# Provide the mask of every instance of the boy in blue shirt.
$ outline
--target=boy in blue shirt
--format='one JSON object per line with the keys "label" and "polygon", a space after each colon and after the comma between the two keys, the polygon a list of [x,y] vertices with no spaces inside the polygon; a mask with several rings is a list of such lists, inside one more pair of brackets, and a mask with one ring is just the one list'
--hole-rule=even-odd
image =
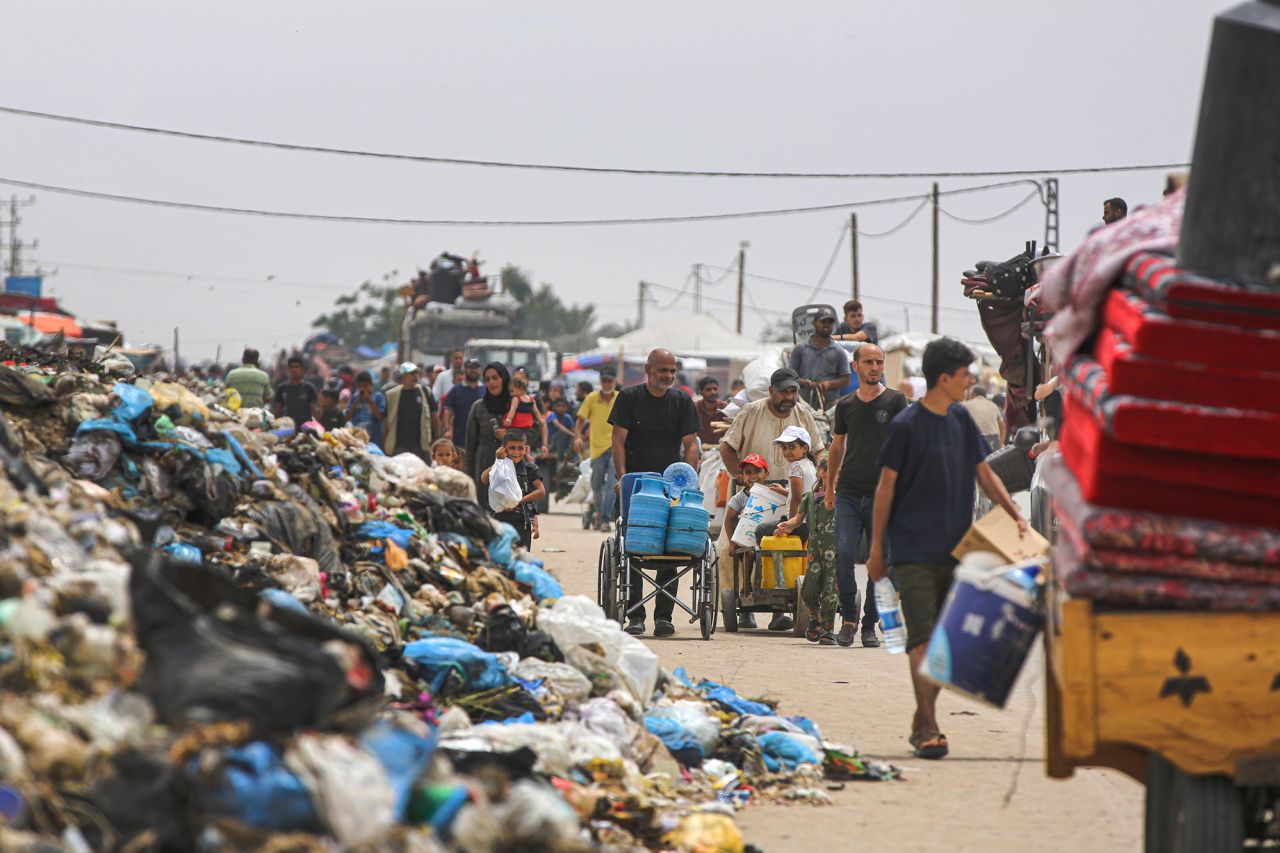
{"label": "boy in blue shirt", "polygon": [[921,359],[927,394],[893,418],[880,457],[881,473],[875,496],[872,537],[867,569],[874,582],[888,576],[884,561],[886,537],[907,634],[906,647],[917,704],[910,741],[918,758],[941,759],[950,747],[936,720],[936,704],[939,688],[918,674],[934,625],[952,583],[956,561],[950,554],[970,527],[976,478],[988,496],[1016,519],[1022,536],[1030,529],[1001,482],[985,461],[988,448],[972,417],[962,404],[974,379],[968,368],[976,356],[961,342],[942,337],[929,343]]}

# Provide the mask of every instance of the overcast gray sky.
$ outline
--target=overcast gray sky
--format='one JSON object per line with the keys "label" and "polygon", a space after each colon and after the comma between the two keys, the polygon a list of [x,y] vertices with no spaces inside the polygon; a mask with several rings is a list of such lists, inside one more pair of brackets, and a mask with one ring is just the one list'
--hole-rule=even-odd
{"label": "overcast gray sky", "polygon": [[[333,146],[474,158],[717,170],[864,171],[1046,168],[1189,160],[1212,16],[1228,6],[1215,0],[943,3],[799,2],[321,2],[43,2],[6,5],[0,54],[4,105],[201,132]],[[747,239],[749,272],[816,284],[847,217],[841,212],[699,224],[563,229],[435,228],[291,222],[134,206],[39,193],[37,204],[25,211],[22,237],[41,240],[35,258],[61,272],[47,284],[77,315],[118,319],[132,342],[169,342],[178,325],[188,358],[296,343],[338,294],[393,269],[406,276],[443,249],[525,267],[571,302],[594,301],[603,319],[633,319],[638,279],[679,287],[695,262],[726,265]],[[841,202],[927,192],[928,180],[794,180],[597,176],[399,163],[233,147],[0,115],[0,176],[109,192],[227,205],[370,216],[491,219],[586,218],[701,213]],[[897,327],[928,328],[929,216],[923,215],[893,237],[860,242],[862,290],[871,315]],[[960,271],[980,257],[1008,257],[1043,232],[1043,208],[1034,202],[994,225],[942,222],[942,331],[981,340],[976,313],[957,285]],[[1099,219],[1102,199],[1119,194],[1133,205],[1158,199],[1164,175],[1149,172],[1062,178],[1062,238],[1068,249]],[[754,279],[746,331],[754,337],[771,312],[790,311],[807,293]],[[945,199],[945,209],[968,218],[997,214],[1027,195],[1016,187]],[[250,279],[261,284],[93,272],[70,264],[146,269]],[[880,232],[903,220],[912,203],[860,211],[860,229]],[[847,248],[833,267],[823,299],[838,303],[849,288]],[[731,301],[734,284],[728,279],[705,295]],[[945,179],[943,190],[990,182],[983,179]],[[708,302],[732,326],[733,308]]]}

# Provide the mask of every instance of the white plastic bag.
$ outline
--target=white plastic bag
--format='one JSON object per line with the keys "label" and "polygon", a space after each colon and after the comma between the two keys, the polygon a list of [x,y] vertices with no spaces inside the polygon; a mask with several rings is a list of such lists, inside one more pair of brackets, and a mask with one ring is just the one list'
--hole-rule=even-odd
{"label": "white plastic bag", "polygon": [[598,605],[587,597],[579,595],[569,595],[559,599],[553,607],[539,610],[536,627],[549,633],[568,658],[571,650],[581,645],[598,646],[606,663],[615,672],[632,695],[643,705],[648,705],[657,681],[659,665],[657,656],[640,640],[623,632],[618,622],[607,619]]}
{"label": "white plastic bag", "polygon": [[508,511],[514,509],[523,497],[514,464],[511,460],[503,458],[496,461],[490,470],[489,487],[489,505],[495,511]]}
{"label": "white plastic bag", "polygon": [[592,502],[591,479],[591,461],[585,459],[578,465],[579,475],[565,501],[569,503],[588,503]]}
{"label": "white plastic bag", "polygon": [[757,483],[751,487],[746,505],[739,517],[732,541],[742,547],[754,548],[756,544],[755,533],[759,526],[780,520],[788,503],[788,497],[772,490],[766,486]]}

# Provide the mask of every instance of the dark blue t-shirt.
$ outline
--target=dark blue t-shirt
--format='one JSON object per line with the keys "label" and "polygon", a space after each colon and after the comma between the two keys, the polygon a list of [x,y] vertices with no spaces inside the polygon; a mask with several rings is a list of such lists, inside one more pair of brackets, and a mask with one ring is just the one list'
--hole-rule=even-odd
{"label": "dark blue t-shirt", "polygon": [[950,553],[963,537],[972,523],[976,468],[986,455],[986,445],[972,417],[962,404],[953,404],[945,416],[935,415],[918,401],[897,415],[891,423],[878,464],[896,471],[897,477],[888,532],[888,555],[894,564],[913,563],[949,564],[955,562]]}
{"label": "dark blue t-shirt", "polygon": [[474,403],[486,394],[482,382],[473,387],[462,381],[452,386],[445,396],[442,405],[453,412],[453,443],[460,447],[466,447],[466,435],[469,414]]}

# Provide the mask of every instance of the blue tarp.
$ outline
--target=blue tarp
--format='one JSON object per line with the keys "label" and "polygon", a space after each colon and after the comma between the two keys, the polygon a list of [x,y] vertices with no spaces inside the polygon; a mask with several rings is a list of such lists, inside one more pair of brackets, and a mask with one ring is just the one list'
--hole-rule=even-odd
{"label": "blue tarp", "polygon": [[137,445],[137,436],[133,429],[128,424],[114,418],[86,420],[78,426],[75,435],[80,435],[87,432],[96,431],[108,431],[116,433],[120,438],[123,444],[131,447]]}
{"label": "blue tarp", "polygon": [[396,525],[386,521],[366,521],[358,526],[355,531],[357,536],[362,539],[389,539],[401,548],[407,548],[414,535],[414,531]]}
{"label": "blue tarp", "polygon": [[396,794],[395,810],[398,819],[404,821],[407,817],[406,812],[414,784],[430,763],[436,744],[435,737],[424,737],[406,729],[400,728],[389,720],[383,719],[360,735],[361,746],[376,757],[382,765]]}
{"label": "blue tarp", "polygon": [[403,658],[412,662],[421,668],[423,677],[430,682],[432,694],[441,693],[451,672],[457,672],[462,676],[464,693],[478,692],[502,687],[511,683],[511,678],[495,654],[487,652],[468,642],[450,637],[433,637],[408,643],[403,649]]}
{"label": "blue tarp", "polygon": [[680,763],[686,765],[699,765],[706,757],[705,750],[699,738],[674,718],[661,716],[645,715],[644,720],[646,729],[660,740]]}
{"label": "blue tarp", "polygon": [[[316,832],[323,829],[309,793],[300,779],[285,768],[279,752],[265,742],[257,741],[244,746],[227,749],[224,754],[224,768],[218,783],[214,786],[192,785],[201,810],[208,815],[230,817],[254,827],[271,830]],[[188,775],[194,777],[198,771],[199,759],[193,759],[188,765]]]}
{"label": "blue tarp", "polygon": [[516,580],[532,587],[534,598],[539,601],[547,599],[557,599],[563,596],[563,590],[557,579],[544,569],[539,566],[522,561],[516,561],[512,564],[511,569]]}

